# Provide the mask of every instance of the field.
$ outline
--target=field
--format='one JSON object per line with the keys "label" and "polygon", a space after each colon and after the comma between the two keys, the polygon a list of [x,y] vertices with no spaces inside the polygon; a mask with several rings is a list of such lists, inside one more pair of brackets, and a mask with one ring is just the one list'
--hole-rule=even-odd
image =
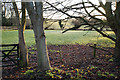
{"label": "field", "polygon": [[[113,42],[109,39],[103,37],[98,33],[95,31],[88,31],[90,32],[86,31],[69,31],[63,34],[61,30],[47,30],[45,31],[47,43],[49,45],[58,45],[73,44],[81,44],[85,45],[83,44],[93,43],[93,44],[95,43],[101,46],[108,47],[114,47],[114,42]],[[3,30],[2,33],[2,44],[14,44],[18,43],[18,31],[16,30]],[[27,30],[23,33],[25,33],[25,38],[27,46],[30,46],[35,45],[34,34],[32,30]],[[106,32],[110,35],[114,36],[113,32],[109,31],[110,32]]]}

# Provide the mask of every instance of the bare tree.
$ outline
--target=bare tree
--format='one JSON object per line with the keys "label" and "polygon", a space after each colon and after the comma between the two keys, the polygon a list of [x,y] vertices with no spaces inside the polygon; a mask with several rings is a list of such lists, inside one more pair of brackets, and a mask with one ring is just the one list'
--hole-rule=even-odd
{"label": "bare tree", "polygon": [[24,31],[26,24],[25,13],[26,15],[25,9],[25,5],[22,1],[22,22],[20,19],[20,14],[19,14],[17,6],[15,2],[13,2],[13,7],[15,11],[17,19],[18,30],[19,36],[19,40],[20,54],[20,66],[23,67],[27,67],[28,65],[28,56],[27,47],[25,43],[24,35]]}
{"label": "bare tree", "polygon": [[32,24],[34,33],[35,34],[35,38],[37,49],[37,54],[38,52],[37,57],[38,69],[41,70],[46,70],[50,69],[50,66],[48,54],[46,42],[46,39],[45,34],[43,28],[43,6],[42,2],[38,2],[32,3],[34,2],[27,2],[25,3],[26,7],[27,10]]}
{"label": "bare tree", "polygon": [[[60,0],[59,2],[57,1],[53,3],[54,2],[48,2],[48,0],[44,0],[44,2],[46,2],[49,6],[48,5],[45,9],[49,11],[53,11],[56,12],[54,11],[61,13],[63,16],[63,14],[71,18],[74,18],[81,21],[81,24],[69,29],[65,30],[63,33],[69,30],[74,30],[79,28],[84,25],[86,25],[94,29],[104,37],[106,37],[110,39],[115,42],[115,48],[114,57],[116,62],[120,62],[120,57],[119,59],[120,55],[120,2],[107,2],[107,0],[106,0],[105,4],[100,0],[98,0],[98,4],[94,4],[96,3],[89,1],[91,0],[84,1],[84,0],[76,2],[77,3],[72,3],[72,0],[69,1],[69,4],[65,5],[64,5],[65,3],[63,2],[68,2],[68,0]],[[110,35],[103,31],[102,30],[105,26],[109,26],[115,34],[115,37],[110,36]],[[92,20],[96,21],[93,24],[93,22],[91,23]],[[102,17],[106,20],[104,20],[99,17]],[[97,27],[98,25],[100,28],[100,29]],[[62,7],[57,7],[60,6]]]}

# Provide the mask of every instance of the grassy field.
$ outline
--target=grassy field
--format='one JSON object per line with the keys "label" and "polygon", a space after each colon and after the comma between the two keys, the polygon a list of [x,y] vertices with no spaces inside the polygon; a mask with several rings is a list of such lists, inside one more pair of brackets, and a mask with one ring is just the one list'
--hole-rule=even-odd
{"label": "grassy field", "polygon": [[[114,41],[113,43],[110,39],[104,38],[99,34],[95,31],[88,31],[90,32],[86,31],[69,31],[63,34],[62,35],[62,31],[58,30],[47,30],[45,31],[46,35],[47,43],[49,45],[58,45],[73,44],[77,44],[75,43],[82,44],[95,43],[101,45],[105,47],[114,47]],[[16,30],[3,30],[2,33],[2,44],[13,44],[18,43],[18,31]],[[32,30],[26,30],[25,33],[25,38],[27,46],[30,46],[35,45],[34,35]],[[111,32],[106,32],[108,33],[113,36],[115,35]]]}

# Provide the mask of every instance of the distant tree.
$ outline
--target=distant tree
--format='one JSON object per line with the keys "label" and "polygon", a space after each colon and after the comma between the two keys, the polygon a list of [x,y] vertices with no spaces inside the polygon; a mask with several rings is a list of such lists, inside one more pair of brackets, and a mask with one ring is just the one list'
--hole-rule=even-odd
{"label": "distant tree", "polygon": [[7,19],[8,14],[7,16],[6,11],[7,13],[5,4],[6,3],[2,4],[2,26],[12,26],[12,24],[11,17],[8,17]]}
{"label": "distant tree", "polygon": [[76,27],[80,25],[81,23],[81,21],[80,20],[72,19],[72,24]]}
{"label": "distant tree", "polygon": [[[89,1],[91,0],[84,1],[86,0],[81,0],[75,3],[72,3],[73,0],[60,0],[58,3],[58,0],[57,0],[53,2],[49,2],[46,0],[43,1],[46,2],[49,6],[48,5],[45,9],[49,11],[58,12],[56,13],[61,13],[61,15],[65,15],[71,18],[75,18],[76,20],[80,20],[81,22],[81,24],[72,28],[68,29],[63,32],[65,32],[69,30],[74,30],[79,28],[84,25],[86,25],[92,28],[102,35],[104,37],[106,37],[110,39],[115,42],[115,49],[114,56],[116,63],[117,61],[119,65],[120,63],[120,1],[118,2],[112,1],[114,2],[107,2],[108,0],[104,3],[103,4],[102,0],[98,0],[98,4],[94,4],[96,3]],[[110,35],[103,31],[102,30],[101,28],[104,28],[105,26],[109,26],[114,33],[115,33],[115,37],[110,36]],[[91,20],[98,21],[94,23],[91,23]],[[102,19],[98,17],[102,17],[106,20],[105,21]],[[100,25],[100,28],[96,27]],[[65,3],[68,3],[66,6]],[[60,6],[62,7],[57,7]],[[97,2],[96,0],[95,2]]]}

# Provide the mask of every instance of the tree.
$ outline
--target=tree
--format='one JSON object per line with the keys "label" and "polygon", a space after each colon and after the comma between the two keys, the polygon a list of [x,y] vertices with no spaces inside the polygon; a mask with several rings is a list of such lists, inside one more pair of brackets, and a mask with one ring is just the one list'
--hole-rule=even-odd
{"label": "tree", "polygon": [[[81,22],[81,24],[72,28],[68,29],[63,32],[65,32],[69,30],[74,30],[79,28],[84,25],[86,25],[94,29],[104,37],[106,37],[110,39],[115,42],[115,49],[114,54],[115,62],[116,62],[120,63],[120,57],[119,59],[120,55],[120,1],[118,2],[107,2],[107,0],[106,1],[104,4],[101,0],[98,0],[98,3],[97,4],[93,2],[89,1],[91,0],[84,1],[84,0],[76,2],[77,3],[72,3],[72,0],[69,1],[65,0],[61,0],[58,2],[59,1],[52,3],[46,1],[46,0],[43,2],[45,2],[50,6],[47,6],[46,11],[48,10],[49,11],[54,11],[54,12],[56,11],[62,14],[64,14],[69,17],[71,18],[75,18],[76,20],[80,20]],[[103,31],[102,30],[105,26],[109,26],[115,34],[115,37],[110,36],[110,35]],[[100,16],[104,18],[105,20],[104,22],[104,20],[100,18]],[[64,6],[65,2],[70,3],[66,5],[65,4]],[[93,23],[91,23],[92,20],[96,21]],[[98,27],[96,26],[100,26],[100,30]],[[62,7],[57,7],[57,6],[61,6]],[[72,13],[74,14],[71,14]]]}
{"label": "tree", "polygon": [[23,67],[27,67],[28,65],[28,56],[27,47],[25,43],[24,35],[24,31],[26,24],[26,18],[25,20],[26,16],[25,18],[26,13],[25,9],[25,5],[22,1],[22,20],[21,22],[20,17],[17,6],[15,2],[13,2],[13,7],[15,11],[17,20],[18,31],[19,35],[19,41],[20,55],[20,66]]}
{"label": "tree", "polygon": [[27,2],[26,1],[25,6],[28,12],[29,16],[30,19],[32,24],[35,37],[36,44],[37,48],[37,57],[38,69],[40,70],[44,70],[42,71],[46,70],[49,70],[50,69],[50,65],[49,60],[47,49],[46,40],[45,34],[43,28],[43,6],[42,2],[35,2],[35,4],[32,2]]}
{"label": "tree", "polygon": [[[2,26],[11,26],[12,24],[11,18],[12,19],[11,17],[6,17],[10,15],[11,14],[6,14],[10,12],[7,10],[8,8],[5,4],[6,3],[2,4]],[[9,9],[9,10],[10,10],[11,9]]]}

